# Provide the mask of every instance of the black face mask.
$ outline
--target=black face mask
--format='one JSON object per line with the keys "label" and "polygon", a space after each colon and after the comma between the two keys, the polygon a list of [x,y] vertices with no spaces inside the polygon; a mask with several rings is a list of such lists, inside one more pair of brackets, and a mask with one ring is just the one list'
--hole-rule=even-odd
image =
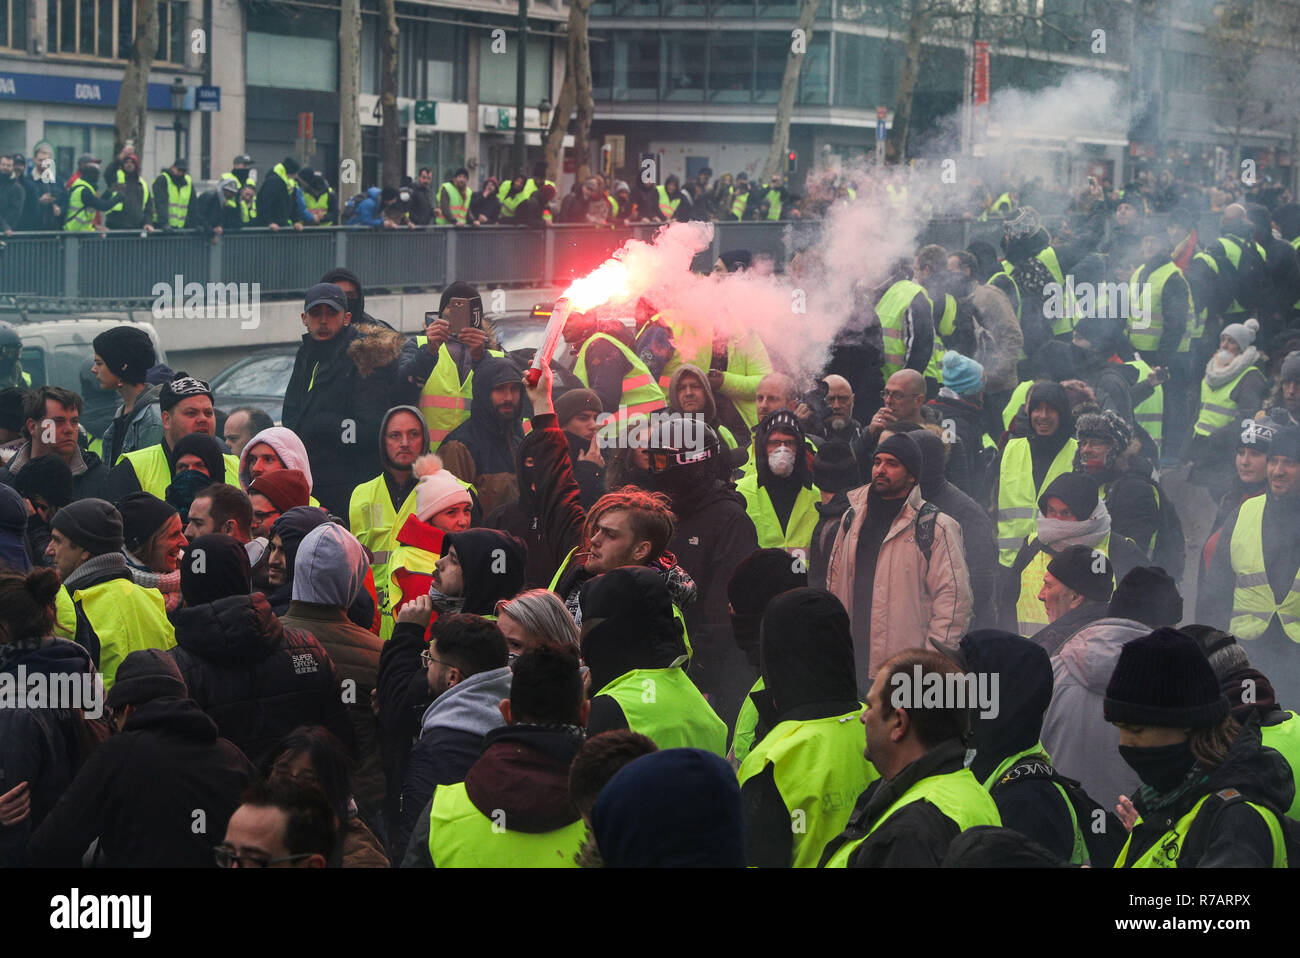
{"label": "black face mask", "polygon": [[1142,782],[1162,794],[1170,793],[1180,785],[1195,762],[1189,740],[1171,745],[1155,747],[1118,746],[1121,757],[1138,775]]}
{"label": "black face mask", "polygon": [[353,320],[359,319],[363,312],[364,300],[360,298],[353,298],[349,297],[346,301],[346,307],[348,312],[352,314]]}
{"label": "black face mask", "polygon": [[81,170],[81,178],[87,182],[92,186],[97,186],[100,178],[100,170],[96,167],[89,167]]}

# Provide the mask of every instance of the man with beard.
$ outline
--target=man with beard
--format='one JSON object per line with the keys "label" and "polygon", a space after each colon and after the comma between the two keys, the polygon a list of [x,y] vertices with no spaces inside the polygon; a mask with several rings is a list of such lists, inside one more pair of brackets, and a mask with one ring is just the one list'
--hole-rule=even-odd
{"label": "man with beard", "polygon": [[853,418],[855,396],[847,379],[836,374],[829,374],[822,381],[826,387],[825,402],[830,411],[830,415],[823,419],[820,432],[828,439],[838,439],[848,442],[855,440],[865,428]]}
{"label": "man with beard", "polygon": [[154,232],[154,202],[147,184],[140,173],[138,155],[124,150],[119,163],[111,164],[105,172],[105,178],[113,187],[118,196],[118,203],[105,213],[104,224],[108,229],[142,229],[146,232]]}
{"label": "man with beard", "polygon": [[448,471],[465,482],[471,483],[477,491],[485,514],[516,500],[519,495],[516,467],[516,452],[524,437],[522,426],[522,408],[523,390],[518,367],[510,360],[488,356],[475,369],[469,419],[449,433],[438,450]]}
{"label": "man with beard", "polygon": [[754,525],[760,548],[785,548],[806,556],[818,518],[816,506],[820,501],[820,490],[812,483],[811,470],[802,432],[796,417],[787,410],[777,410],[760,422],[755,433],[756,471],[740,480],[736,489],[746,500],[748,514]]}
{"label": "man with beard", "polygon": [[997,479],[992,498],[997,510],[997,535],[1000,565],[1010,568],[1023,541],[1033,532],[1035,521],[1035,503],[1049,482],[1071,469],[1077,443],[1073,436],[1074,427],[1073,418],[1065,390],[1057,382],[1040,382],[1030,388],[1025,405],[1029,413],[1030,431],[1029,436],[1010,439],[1003,449],[996,471]]}
{"label": "man with beard", "polygon": [[670,411],[703,418],[704,422],[716,431],[727,448],[734,449],[739,445],[735,436],[719,419],[716,401],[708,378],[699,367],[689,363],[683,363],[672,373],[667,390]]}

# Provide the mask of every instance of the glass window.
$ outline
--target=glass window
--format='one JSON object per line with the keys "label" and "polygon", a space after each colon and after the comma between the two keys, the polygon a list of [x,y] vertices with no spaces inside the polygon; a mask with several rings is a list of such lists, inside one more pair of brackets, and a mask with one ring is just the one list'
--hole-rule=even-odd
{"label": "glass window", "polygon": [[735,18],[746,19],[753,19],[755,15],[755,5],[754,0],[712,0],[712,10],[711,15],[715,18],[722,18],[731,19]]}
{"label": "glass window", "polygon": [[816,105],[825,105],[829,104],[830,88],[830,32],[814,33],[803,62],[797,101],[801,104]]}
{"label": "glass window", "polygon": [[334,92],[337,84],[337,42],[317,37],[299,37],[290,45],[282,35],[248,31],[247,36],[246,81],[248,86],[273,87]]}
{"label": "glass window", "polygon": [[660,5],[658,0],[614,0],[614,8],[613,15],[620,18],[635,17],[658,17],[660,13]]}
{"label": "glass window", "polygon": [[713,102],[751,102],[754,81],[754,33],[746,31],[718,31],[710,34],[709,67],[709,100]]}
{"label": "glass window", "polygon": [[183,65],[186,59],[187,41],[186,21],[187,5],[183,0],[159,5],[160,9],[164,7],[170,8],[169,16],[170,38],[167,61]]}
{"label": "glass window", "polygon": [[[58,0],[58,24],[59,52],[76,52],[76,32],[77,0]],[[56,4],[52,1],[50,5],[52,10]]]}
{"label": "glass window", "polygon": [[660,74],[660,98],[665,101],[689,101],[700,102],[704,101],[705,75],[707,56],[707,35],[699,31],[675,31],[663,33],[661,52],[663,65]]}
{"label": "glass window", "polygon": [[613,51],[612,34],[607,31],[591,31],[590,51],[593,82],[593,98],[598,101],[608,101],[611,97],[613,70]]}
{"label": "glass window", "polygon": [[657,33],[633,32],[616,36],[613,43],[612,100],[654,101],[657,96],[659,64],[659,37]]}
{"label": "glass window", "polygon": [[134,8],[132,0],[118,0],[117,33],[117,59],[127,59],[130,53],[130,49],[133,42],[133,18]]}
{"label": "glass window", "polygon": [[377,95],[379,91],[379,40],[378,17],[362,15],[362,34],[360,48],[360,93]]}
{"label": "glass window", "polygon": [[[774,103],[778,101],[785,69],[790,53],[790,37],[788,33],[773,33],[765,32],[757,35],[757,42],[755,102],[764,103]],[[802,69],[807,70],[807,58],[805,56]]]}
{"label": "glass window", "polygon": [[663,0],[663,15],[667,17],[690,18],[705,18],[708,14],[708,5],[707,0]]}
{"label": "glass window", "polygon": [[[517,45],[512,34],[508,36],[505,53],[493,53],[491,49],[492,40],[489,34],[480,34],[478,41],[480,45],[480,101],[485,104],[514,105],[517,96],[516,59]],[[550,98],[551,63],[550,56],[550,38],[529,38],[526,60],[526,92],[525,101],[528,106],[535,106],[545,97]]]}
{"label": "glass window", "polygon": [[27,46],[28,31],[27,27],[28,9],[28,0],[0,0],[0,17],[4,17],[4,24],[0,25],[0,45],[19,50],[25,50]]}
{"label": "glass window", "polygon": [[83,55],[94,55],[96,51],[95,38],[95,32],[97,24],[97,15],[95,0],[80,0],[79,7],[80,19],[78,25],[79,44],[76,51]]}
{"label": "glass window", "polygon": [[758,16],[762,18],[777,19],[784,19],[796,22],[799,16],[801,3],[797,0],[758,0]]}
{"label": "glass window", "polygon": [[[99,4],[98,13],[97,42],[97,55],[104,58],[112,58],[114,54],[115,29],[114,24],[115,4],[109,0],[105,0]],[[4,1],[0,0],[0,8]]]}

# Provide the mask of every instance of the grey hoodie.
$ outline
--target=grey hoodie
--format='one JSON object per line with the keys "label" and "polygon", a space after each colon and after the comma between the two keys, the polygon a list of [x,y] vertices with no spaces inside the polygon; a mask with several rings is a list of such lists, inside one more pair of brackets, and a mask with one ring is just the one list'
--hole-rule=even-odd
{"label": "grey hoodie", "polygon": [[1109,811],[1113,810],[1119,795],[1133,796],[1140,783],[1138,776],[1119,755],[1119,730],[1103,718],[1103,704],[1106,689],[1123,645],[1152,631],[1148,626],[1133,620],[1118,618],[1103,618],[1087,625],[1072,636],[1051,660],[1054,677],[1053,697],[1044,718],[1041,739],[1056,768],[1064,775],[1079,780],[1090,796]]}
{"label": "grey hoodie", "polygon": [[421,724],[421,737],[433,728],[447,728],[484,736],[492,729],[506,725],[499,709],[501,701],[510,697],[512,672],[508,666],[498,669],[477,673],[458,683],[438,697],[425,711]]}
{"label": "grey hoodie", "polygon": [[358,592],[363,586],[368,568],[368,558],[360,542],[340,525],[328,522],[315,528],[302,539],[294,560],[294,573],[291,600],[314,603],[346,609],[350,607]]}

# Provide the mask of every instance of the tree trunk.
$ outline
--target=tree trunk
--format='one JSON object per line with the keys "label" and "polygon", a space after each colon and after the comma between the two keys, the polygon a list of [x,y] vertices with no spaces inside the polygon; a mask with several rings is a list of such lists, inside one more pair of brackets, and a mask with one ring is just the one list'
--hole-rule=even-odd
{"label": "tree trunk", "polygon": [[566,34],[569,39],[565,49],[565,68],[562,84],[554,104],[550,124],[544,140],[543,152],[547,167],[547,178],[557,183],[562,166],[563,143],[576,102],[576,90],[574,72],[575,59],[573,39],[581,28],[585,34],[585,16],[576,1],[570,3]]}
{"label": "tree trunk", "polygon": [[797,24],[799,42],[793,37],[783,76],[768,156],[761,179],[766,184],[772,175],[784,171],[784,160],[788,150],[790,125],[801,71],[802,62],[812,38],[812,29],[820,0],[801,0],[800,14]]}
{"label": "tree trunk", "polygon": [[362,156],[361,130],[358,106],[360,83],[360,41],[362,30],[360,0],[341,0],[341,10],[339,40],[340,72],[339,166],[336,184],[340,205],[360,189],[360,172]]}
{"label": "tree trunk", "polygon": [[570,27],[568,31],[569,61],[573,76],[577,115],[574,133],[574,150],[576,178],[580,182],[590,176],[590,160],[589,137],[594,111],[594,103],[588,29],[589,16],[592,0],[571,0]]}
{"label": "tree trunk", "polygon": [[889,148],[896,163],[903,163],[909,133],[915,90],[918,80],[923,37],[927,23],[919,1],[912,0],[904,41],[904,58],[900,67],[893,124],[889,134]]}
{"label": "tree trunk", "polygon": [[381,98],[382,120],[380,137],[381,185],[396,188],[404,171],[400,147],[400,134],[397,95],[398,52],[399,36],[395,0],[380,0],[382,22],[381,39]]}
{"label": "tree trunk", "polygon": [[[127,141],[132,141],[138,154],[143,156],[146,121],[148,79],[158,44],[159,28],[157,13],[157,0],[135,0],[134,7],[135,34],[119,94],[115,118],[115,136],[114,155],[120,154]],[[173,157],[159,157],[160,166],[167,165],[180,154],[181,144],[177,142]]]}

